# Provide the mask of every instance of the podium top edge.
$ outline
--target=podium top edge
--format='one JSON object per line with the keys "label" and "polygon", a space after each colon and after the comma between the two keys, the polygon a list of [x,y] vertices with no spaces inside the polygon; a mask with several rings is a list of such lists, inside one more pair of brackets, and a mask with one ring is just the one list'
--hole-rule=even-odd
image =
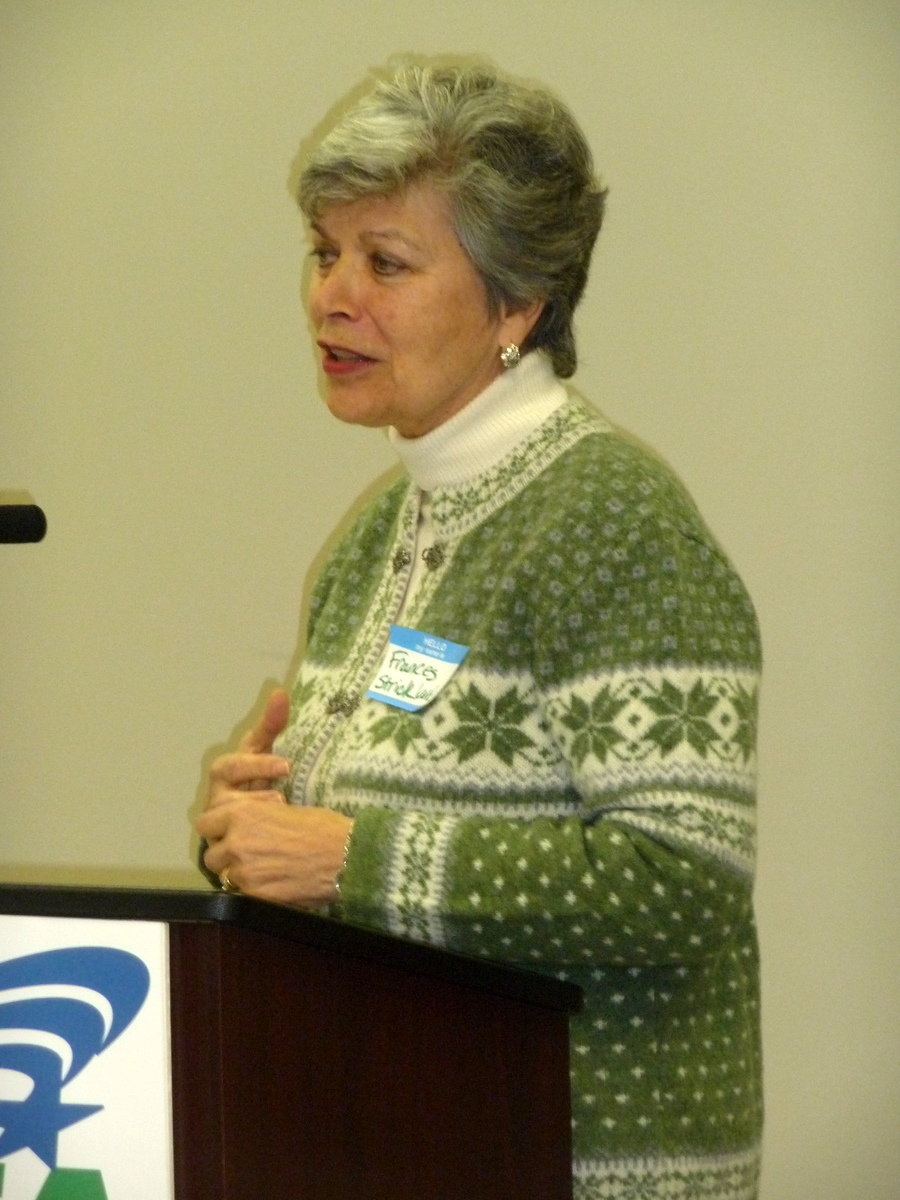
{"label": "podium top edge", "polygon": [[577,985],[525,968],[464,955],[308,912],[238,894],[212,890],[183,890],[0,884],[0,915],[143,921],[171,924],[198,923],[230,926],[296,941],[320,950],[339,953],[551,1009],[574,1013],[582,1007],[583,995]]}

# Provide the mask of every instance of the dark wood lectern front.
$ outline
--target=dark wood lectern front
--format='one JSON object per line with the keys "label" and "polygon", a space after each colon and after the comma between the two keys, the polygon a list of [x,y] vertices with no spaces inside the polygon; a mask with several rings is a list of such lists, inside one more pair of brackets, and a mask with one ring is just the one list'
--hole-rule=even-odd
{"label": "dark wood lectern front", "polygon": [[579,990],[557,980],[449,953],[249,898],[221,893],[0,886],[0,912],[8,914],[163,922],[168,928],[175,1200],[570,1200],[572,1194],[567,1015],[581,1003]]}

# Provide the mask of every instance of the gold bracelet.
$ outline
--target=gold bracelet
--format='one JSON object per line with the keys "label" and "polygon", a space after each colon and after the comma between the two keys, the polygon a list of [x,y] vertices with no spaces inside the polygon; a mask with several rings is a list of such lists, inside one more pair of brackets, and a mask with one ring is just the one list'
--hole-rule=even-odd
{"label": "gold bracelet", "polygon": [[339,899],[341,899],[341,887],[342,877],[346,869],[350,844],[354,827],[352,822],[344,845],[342,863],[335,877],[334,883],[334,887]]}

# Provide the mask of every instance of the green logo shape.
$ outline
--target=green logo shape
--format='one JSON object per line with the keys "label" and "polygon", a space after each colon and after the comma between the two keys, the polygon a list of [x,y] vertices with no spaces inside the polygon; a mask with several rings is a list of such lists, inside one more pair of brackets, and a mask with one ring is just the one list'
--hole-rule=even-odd
{"label": "green logo shape", "polygon": [[101,1172],[97,1170],[66,1168],[58,1168],[51,1171],[38,1195],[37,1200],[108,1200]]}

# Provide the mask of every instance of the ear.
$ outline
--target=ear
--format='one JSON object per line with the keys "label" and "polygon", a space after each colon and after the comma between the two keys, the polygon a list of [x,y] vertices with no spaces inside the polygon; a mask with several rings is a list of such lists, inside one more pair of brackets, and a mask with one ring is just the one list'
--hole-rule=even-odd
{"label": "ear", "polygon": [[498,333],[501,349],[511,343],[520,346],[524,343],[537,322],[545,306],[545,301],[540,299],[531,302],[526,306],[513,312],[508,312],[504,309],[501,315],[500,326]]}

